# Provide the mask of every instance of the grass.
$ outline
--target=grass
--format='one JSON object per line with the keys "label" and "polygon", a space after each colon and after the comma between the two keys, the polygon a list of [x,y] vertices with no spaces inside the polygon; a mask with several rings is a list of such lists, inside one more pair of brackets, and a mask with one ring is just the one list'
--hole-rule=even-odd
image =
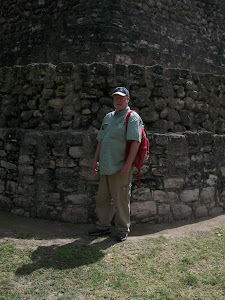
{"label": "grass", "polygon": [[225,299],[225,228],[217,228],[214,232],[197,234],[191,237],[179,239],[153,238],[131,240],[124,243],[116,244],[112,238],[100,238],[95,240],[90,238],[90,243],[85,245],[74,240],[67,242],[47,245],[43,241],[32,239],[5,238],[0,240],[0,300],[13,299],[110,299],[209,299]]}

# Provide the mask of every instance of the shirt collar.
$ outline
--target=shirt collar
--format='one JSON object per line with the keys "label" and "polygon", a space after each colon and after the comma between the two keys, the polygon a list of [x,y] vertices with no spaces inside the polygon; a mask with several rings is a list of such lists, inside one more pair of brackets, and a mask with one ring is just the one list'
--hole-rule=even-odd
{"label": "shirt collar", "polygon": [[130,108],[128,105],[124,110],[118,113],[115,111],[115,116],[119,116],[117,117],[122,116],[123,116],[127,114],[130,110]]}

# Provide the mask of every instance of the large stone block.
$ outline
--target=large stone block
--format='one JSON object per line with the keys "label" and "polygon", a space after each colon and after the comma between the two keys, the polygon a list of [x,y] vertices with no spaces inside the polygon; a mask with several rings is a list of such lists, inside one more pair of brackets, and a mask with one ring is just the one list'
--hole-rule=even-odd
{"label": "large stone block", "polygon": [[90,181],[94,181],[99,180],[99,174],[95,174],[91,168],[89,167],[90,168],[81,167],[83,168],[79,171],[79,175],[83,177],[85,180]]}
{"label": "large stone block", "polygon": [[56,167],[68,168],[72,168],[76,166],[77,164],[75,163],[73,159],[67,158],[59,158],[61,159],[57,159],[56,162]]}
{"label": "large stone block", "polygon": [[52,151],[53,155],[57,157],[66,157],[67,155],[67,150],[65,146],[64,145],[60,145],[60,146],[53,148]]}
{"label": "large stone block", "polygon": [[26,211],[30,211],[32,206],[33,206],[34,202],[34,198],[30,197],[22,196],[14,196],[13,199],[13,206],[15,207],[19,207],[25,210]]}
{"label": "large stone block", "polygon": [[174,109],[179,110],[183,109],[184,107],[184,100],[179,99],[175,98],[173,98],[173,100],[172,98],[170,102],[169,100],[169,106]]}
{"label": "large stone block", "polygon": [[11,208],[12,204],[12,200],[10,198],[0,195],[0,207],[1,209],[9,211]]}
{"label": "large stone block", "polygon": [[5,181],[4,180],[0,180],[0,195],[5,189]]}
{"label": "large stone block", "polygon": [[185,190],[180,193],[180,200],[183,202],[187,202],[198,201],[199,197],[199,189],[194,189],[192,190]]}
{"label": "large stone block", "polygon": [[218,176],[211,174],[209,174],[209,177],[206,181],[206,183],[210,186],[216,186],[218,180]]}
{"label": "large stone block", "polygon": [[88,221],[88,208],[86,207],[79,207],[73,206],[69,206],[63,211],[62,216],[62,220],[67,222],[76,223],[87,223]]}
{"label": "large stone block", "polygon": [[33,164],[34,161],[32,157],[28,155],[20,155],[18,161],[19,164],[26,164],[24,165],[29,164]]}
{"label": "large stone block", "polygon": [[157,121],[159,119],[159,115],[158,114],[155,110],[151,110],[148,108],[143,108],[140,112],[141,115],[144,122],[148,123]]}
{"label": "large stone block", "polygon": [[69,180],[65,178],[60,180],[59,180],[56,186],[57,188],[61,193],[66,192],[70,193],[76,191],[77,191],[77,181],[72,179]]}
{"label": "large stone block", "polygon": [[15,208],[11,210],[11,213],[19,216],[23,216],[25,212],[25,210],[20,208]]}
{"label": "large stone block", "polygon": [[48,106],[53,108],[56,109],[61,109],[63,107],[64,103],[64,102],[63,100],[58,98],[59,99],[55,98],[57,99],[52,99],[48,101]]}
{"label": "large stone block", "polygon": [[183,187],[184,185],[184,179],[182,178],[167,178],[165,179],[164,180],[164,187],[167,189],[179,189]]}
{"label": "large stone block", "polygon": [[189,219],[192,215],[192,208],[186,205],[179,204],[175,204],[172,208],[173,215],[175,220],[180,220]]}
{"label": "large stone block", "polygon": [[18,172],[20,176],[32,176],[34,173],[34,167],[32,166],[23,165],[19,165],[18,168]]}
{"label": "large stone block", "polygon": [[91,203],[91,199],[85,194],[71,194],[64,197],[64,199],[65,203],[72,203],[73,205],[77,205],[86,206]]}
{"label": "large stone block", "polygon": [[209,212],[209,215],[212,216],[214,216],[222,214],[224,212],[224,208],[222,207],[216,207],[212,208]]}
{"label": "large stone block", "polygon": [[215,191],[216,193],[215,187],[205,187],[207,188],[203,188],[200,194],[200,197],[201,201],[205,202],[206,203],[214,201],[215,195]]}
{"label": "large stone block", "polygon": [[51,203],[60,203],[60,193],[48,193],[47,197],[46,198],[46,202]]}
{"label": "large stone block", "polygon": [[175,109],[171,108],[170,107],[168,112],[167,119],[169,121],[171,121],[175,123],[179,123],[181,119],[180,120],[180,116],[179,114]]}
{"label": "large stone block", "polygon": [[157,145],[162,146],[167,146],[168,144],[168,136],[164,134],[154,134],[154,138]]}
{"label": "large stone block", "polygon": [[133,190],[132,194],[132,198],[135,200],[144,201],[150,201],[152,199],[152,195],[150,189],[148,188],[144,188],[143,187]]}
{"label": "large stone block", "polygon": [[75,179],[77,176],[77,172],[70,168],[58,168],[60,169],[56,169],[55,172],[56,179],[62,180],[69,179]]}
{"label": "large stone block", "polygon": [[225,190],[223,190],[221,194],[221,198],[224,203],[225,201]]}
{"label": "large stone block", "polygon": [[139,202],[131,203],[131,217],[134,217],[140,219],[145,219],[156,215],[157,211],[155,202],[151,201],[145,201],[143,202]]}
{"label": "large stone block", "polygon": [[17,194],[18,184],[17,182],[13,181],[7,181],[6,186],[6,188],[5,189],[8,194]]}
{"label": "large stone block", "polygon": [[158,212],[159,216],[169,216],[170,212],[170,205],[168,204],[161,204],[163,205],[159,205],[158,208]]}
{"label": "large stone block", "polygon": [[175,134],[169,136],[168,153],[170,156],[177,157],[181,156],[181,157],[185,156],[186,157],[188,152],[187,141],[185,137],[186,136]]}
{"label": "large stone block", "polygon": [[160,203],[168,201],[168,194],[165,192],[160,190],[157,190],[153,191],[153,200]]}
{"label": "large stone block", "polygon": [[0,163],[1,167],[6,169],[16,171],[17,170],[17,166],[13,163],[1,160]]}
{"label": "large stone block", "polygon": [[225,167],[221,167],[221,173],[224,178],[225,176]]}
{"label": "large stone block", "polygon": [[181,123],[182,125],[187,126],[190,128],[193,124],[194,118],[194,114],[192,112],[185,110],[180,110],[179,112]]}
{"label": "large stone block", "polygon": [[170,203],[177,202],[178,200],[178,194],[174,192],[165,192],[161,190],[157,190],[153,191],[153,200],[157,202],[158,203],[164,203],[162,202]]}
{"label": "large stone block", "polygon": [[202,205],[201,205],[196,208],[194,214],[195,212],[195,217],[198,218],[204,217],[208,216],[208,210],[206,206]]}

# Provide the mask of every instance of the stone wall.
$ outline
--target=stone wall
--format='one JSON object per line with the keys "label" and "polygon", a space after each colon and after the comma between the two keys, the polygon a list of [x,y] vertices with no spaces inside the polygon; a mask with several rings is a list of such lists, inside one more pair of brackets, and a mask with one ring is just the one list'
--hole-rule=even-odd
{"label": "stone wall", "polygon": [[[96,131],[50,131],[38,132],[19,129],[0,129],[0,209],[6,210],[16,214],[31,217],[35,217],[79,223],[85,223],[94,221],[95,198],[97,191],[99,178],[93,173],[91,168],[96,142]],[[134,177],[131,210],[132,222],[165,222],[209,216],[222,213],[225,207],[225,135],[214,135],[208,132],[187,132],[183,134],[149,134],[151,148],[149,163],[142,169],[141,176],[142,187],[138,190],[136,174]]]}
{"label": "stone wall", "polygon": [[146,65],[161,64],[167,67],[178,67],[200,72],[211,72],[223,74],[225,63],[225,41],[224,37],[225,27],[225,0],[144,0],[140,1],[132,0],[115,1],[111,0],[104,1],[100,0],[58,0],[54,1],[46,0],[29,1],[21,0],[4,0],[0,9],[0,66],[9,66],[27,64],[37,62],[58,64],[59,62],[90,63],[98,61],[112,63],[139,64]]}
{"label": "stone wall", "polygon": [[99,63],[74,65],[73,63],[63,63],[58,65],[46,64],[33,64],[25,66],[15,66],[11,68],[4,67],[0,69],[0,104],[1,108],[0,121],[0,128],[15,128],[39,130],[86,129],[93,127],[98,129],[105,114],[113,109],[111,94],[115,86],[124,85],[131,91],[131,107],[139,112],[143,119],[147,130],[160,133],[206,130],[218,134],[223,134],[225,130],[225,77],[211,74],[203,74],[177,69],[166,69],[160,66],[145,67],[140,65],[132,65],[128,66],[119,64],[111,65],[104,63]]}
{"label": "stone wall", "polygon": [[92,222],[95,217],[94,210],[99,177],[93,174],[91,167],[96,144],[96,135],[105,113],[112,110],[111,92],[115,86],[126,85],[131,91],[131,106],[139,111],[144,121],[150,140],[150,159],[147,165],[143,168],[141,177],[142,187],[137,189],[137,179],[135,173],[132,194],[131,216],[133,222],[164,222],[201,217],[222,213],[225,206],[225,142],[224,109],[225,77],[208,74],[202,74],[176,69],[165,69],[160,66],[146,67],[135,65],[127,66],[118,64],[114,66],[103,63],[85,64],[75,65],[70,62],[56,65],[44,64],[0,68],[0,208],[20,215],[79,223]]}

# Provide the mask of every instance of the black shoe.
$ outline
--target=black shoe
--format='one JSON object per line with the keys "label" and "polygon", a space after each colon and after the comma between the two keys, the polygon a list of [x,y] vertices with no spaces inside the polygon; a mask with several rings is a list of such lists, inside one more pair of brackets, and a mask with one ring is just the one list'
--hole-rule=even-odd
{"label": "black shoe", "polygon": [[128,236],[129,235],[121,232],[118,232],[116,235],[116,240],[120,242],[126,241]]}
{"label": "black shoe", "polygon": [[97,228],[94,229],[90,231],[89,230],[89,235],[92,236],[102,236],[111,234],[111,230],[110,228],[102,230],[101,230]]}

